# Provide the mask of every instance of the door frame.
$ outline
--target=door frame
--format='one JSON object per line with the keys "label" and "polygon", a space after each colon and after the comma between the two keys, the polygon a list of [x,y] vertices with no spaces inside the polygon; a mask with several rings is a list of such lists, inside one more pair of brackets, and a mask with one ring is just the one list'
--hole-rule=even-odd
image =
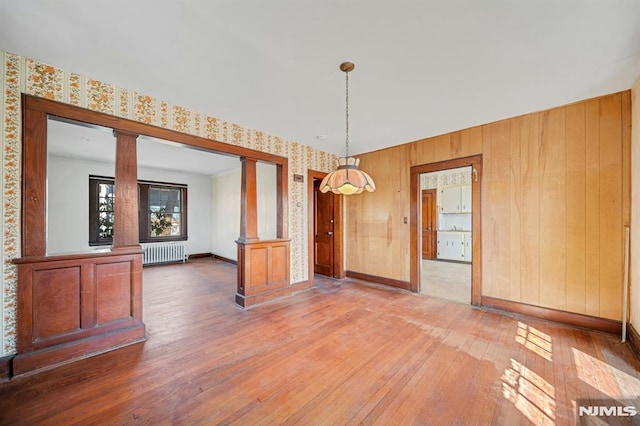
{"label": "door frame", "polygon": [[421,201],[420,174],[468,166],[472,166],[472,268],[471,305],[481,305],[482,284],[481,205],[482,159],[482,154],[472,156],[414,166],[410,168],[410,251],[410,283],[412,291],[417,292],[421,290]]}
{"label": "door frame", "polygon": [[[333,277],[341,279],[345,277],[344,253],[344,205],[343,196],[337,195],[334,198],[334,236]],[[314,181],[323,179],[328,173],[308,169],[307,179],[308,213],[308,262],[309,286],[314,286],[314,263],[315,255],[314,234],[315,236],[313,219],[315,206],[314,187]]]}

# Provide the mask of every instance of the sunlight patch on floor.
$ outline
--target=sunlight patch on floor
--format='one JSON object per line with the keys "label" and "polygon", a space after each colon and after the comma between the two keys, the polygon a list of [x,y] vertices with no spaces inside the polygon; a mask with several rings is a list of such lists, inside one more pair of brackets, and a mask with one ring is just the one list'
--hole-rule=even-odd
{"label": "sunlight patch on floor", "polygon": [[611,398],[630,397],[636,397],[640,395],[640,380],[598,359],[575,348],[571,348],[579,379]]}
{"label": "sunlight patch on floor", "polygon": [[552,361],[552,344],[551,337],[535,328],[521,322],[518,322],[518,328],[515,339],[519,343],[523,345],[528,349],[539,355],[548,361]]}
{"label": "sunlight patch on floor", "polygon": [[554,387],[540,376],[517,361],[512,358],[510,367],[506,369],[501,378],[503,395],[506,399],[512,402],[515,408],[534,424],[538,426],[543,425],[555,425],[555,410],[556,408]]}

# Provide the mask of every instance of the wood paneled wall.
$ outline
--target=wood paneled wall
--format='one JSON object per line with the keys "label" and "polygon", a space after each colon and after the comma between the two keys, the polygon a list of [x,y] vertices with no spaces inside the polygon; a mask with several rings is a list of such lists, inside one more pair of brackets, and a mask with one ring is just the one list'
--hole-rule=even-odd
{"label": "wood paneled wall", "polygon": [[630,91],[625,91],[569,105],[534,113],[361,155],[361,168],[371,174],[377,185],[376,192],[347,198],[346,268],[351,271],[405,281],[410,279],[409,249],[410,225],[403,223],[410,211],[409,170],[411,166],[479,154],[483,155],[482,206],[482,295],[604,318],[620,319],[622,290],[624,225],[630,223]]}

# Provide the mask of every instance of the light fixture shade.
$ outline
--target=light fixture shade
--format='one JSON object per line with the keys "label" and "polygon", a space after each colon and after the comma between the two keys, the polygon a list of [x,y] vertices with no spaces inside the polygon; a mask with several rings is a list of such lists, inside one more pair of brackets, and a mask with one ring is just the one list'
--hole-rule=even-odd
{"label": "light fixture shade", "polygon": [[349,195],[362,193],[365,190],[372,192],[376,189],[373,179],[365,172],[358,169],[359,159],[352,157],[341,157],[337,162],[337,169],[328,174],[321,182],[319,190],[324,193],[331,191],[337,194]]}

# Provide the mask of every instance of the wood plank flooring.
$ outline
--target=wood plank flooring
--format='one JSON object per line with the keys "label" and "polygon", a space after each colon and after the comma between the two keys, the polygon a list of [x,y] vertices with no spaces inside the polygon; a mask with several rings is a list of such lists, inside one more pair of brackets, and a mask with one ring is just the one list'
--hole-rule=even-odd
{"label": "wood plank flooring", "polygon": [[144,270],[144,317],[149,341],[0,385],[0,424],[181,424],[300,425],[353,424],[479,424],[515,425],[520,424],[575,424],[575,400],[582,398],[619,398],[640,395],[640,363],[616,336],[589,332],[552,323],[478,309],[471,306],[347,279],[340,281],[318,276],[315,288],[280,301],[244,311],[233,305],[236,267],[217,260],[198,259],[187,264],[151,267]]}

